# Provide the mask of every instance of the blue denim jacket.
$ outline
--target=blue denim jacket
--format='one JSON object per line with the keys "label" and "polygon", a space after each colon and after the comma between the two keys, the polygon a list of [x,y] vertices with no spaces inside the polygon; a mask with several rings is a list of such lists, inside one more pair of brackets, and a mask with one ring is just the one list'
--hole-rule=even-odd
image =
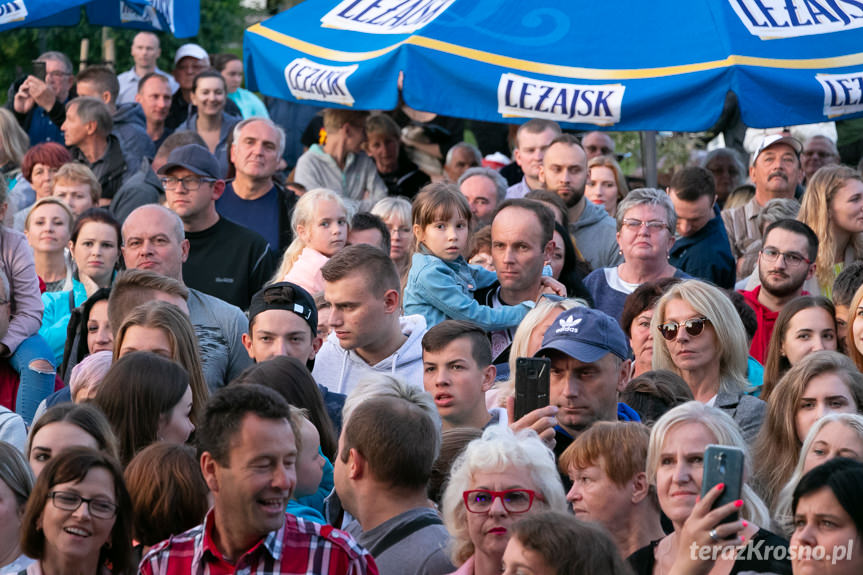
{"label": "blue denim jacket", "polygon": [[405,314],[419,314],[426,318],[428,329],[447,319],[467,320],[475,323],[488,332],[517,326],[533,306],[533,302],[523,302],[515,306],[505,306],[493,308],[479,304],[473,297],[472,292],[492,284],[497,278],[496,274],[479,266],[469,265],[462,256],[451,262],[447,262],[431,254],[421,246],[420,251],[414,254],[404,293],[404,304]]}

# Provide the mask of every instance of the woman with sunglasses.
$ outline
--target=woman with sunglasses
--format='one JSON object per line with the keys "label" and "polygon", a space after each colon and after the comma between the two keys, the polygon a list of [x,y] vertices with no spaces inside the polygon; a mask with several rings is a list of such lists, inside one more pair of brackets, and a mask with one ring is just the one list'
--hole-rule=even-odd
{"label": "woman with sunglasses", "polygon": [[748,344],[745,329],[731,301],[719,288],[698,280],[688,280],[670,287],[659,301],[652,319],[651,328],[655,334],[653,342],[653,368],[673,371],[685,380],[697,401],[714,406],[726,412],[738,423],[747,442],[752,440],[760,428],[766,407],[763,401],[746,394],[749,384],[746,378],[748,353]]}
{"label": "woman with sunglasses", "polygon": [[131,557],[131,507],[130,498],[124,484],[122,468],[114,458],[89,448],[77,447],[67,450],[51,460],[37,480],[24,514],[21,541],[22,551],[38,561],[27,568],[27,575],[54,575],[68,573],[83,575],[120,575],[134,573]]}
{"label": "woman with sunglasses", "polygon": [[502,571],[503,555],[510,537],[513,523],[517,520],[539,510],[564,510],[566,506],[565,495],[552,453],[532,431],[524,431],[516,435],[505,428],[493,427],[487,429],[481,438],[472,441],[454,463],[442,501],[442,511],[444,522],[451,536],[451,559],[459,568],[453,575],[499,575]]}
{"label": "woman with sunglasses", "polygon": [[584,283],[597,309],[606,313],[616,320],[620,320],[627,296],[643,283],[671,277],[689,279],[688,275],[668,263],[669,254],[674,242],[674,232],[677,218],[673,205],[666,192],[652,188],[639,188],[629,193],[620,203],[616,211],[617,239],[624,262],[615,267],[596,269],[585,277]]}

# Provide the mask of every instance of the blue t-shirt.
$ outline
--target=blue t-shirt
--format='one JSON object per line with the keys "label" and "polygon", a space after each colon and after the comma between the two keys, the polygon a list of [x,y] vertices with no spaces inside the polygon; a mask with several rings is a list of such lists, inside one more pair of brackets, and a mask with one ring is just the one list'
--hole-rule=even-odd
{"label": "blue t-shirt", "polygon": [[246,200],[237,196],[232,187],[232,183],[228,183],[223,194],[216,202],[216,207],[219,214],[234,222],[258,233],[264,237],[276,251],[279,245],[279,205],[278,190],[274,187],[264,195],[254,200]]}

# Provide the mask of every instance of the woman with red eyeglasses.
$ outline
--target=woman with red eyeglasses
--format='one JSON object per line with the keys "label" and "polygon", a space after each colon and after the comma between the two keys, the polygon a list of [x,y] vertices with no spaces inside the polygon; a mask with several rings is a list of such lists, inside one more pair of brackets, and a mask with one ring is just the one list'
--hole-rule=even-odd
{"label": "woman with red eyeglasses", "polygon": [[719,288],[698,280],[688,280],[670,287],[659,301],[652,319],[651,329],[654,333],[653,344],[653,369],[665,369],[675,372],[685,380],[697,401],[725,411],[736,421],[748,443],[756,436],[763,420],[766,407],[763,401],[746,394],[751,385],[746,379],[749,342],[745,329],[731,301]]}
{"label": "woman with red eyeglasses", "polygon": [[444,522],[451,536],[451,560],[461,567],[452,575],[499,575],[502,571],[502,559],[515,521],[537,510],[566,510],[565,494],[552,453],[533,431],[527,430],[515,435],[507,428],[494,427],[486,430],[481,438],[472,441],[454,463],[441,505]]}

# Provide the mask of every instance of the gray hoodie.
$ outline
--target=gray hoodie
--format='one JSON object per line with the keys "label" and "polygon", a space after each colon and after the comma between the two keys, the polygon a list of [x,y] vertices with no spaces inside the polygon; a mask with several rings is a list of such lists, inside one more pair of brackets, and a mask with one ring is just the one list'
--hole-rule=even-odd
{"label": "gray hoodie", "polygon": [[575,239],[577,249],[594,270],[607,267],[614,267],[623,261],[623,257],[619,252],[616,236],[617,231],[615,219],[611,217],[601,205],[594,204],[584,198],[585,204],[583,212],[577,221],[570,223],[570,231]]}
{"label": "gray hoodie", "polygon": [[342,348],[335,333],[331,333],[317,354],[312,374],[317,383],[324,386],[333,392],[348,394],[364,376],[377,373],[381,373],[398,376],[411,385],[423,389],[423,370],[421,341],[426,331],[426,321],[421,315],[407,315],[399,318],[401,332],[408,338],[397,351],[375,365],[369,365],[355,351]]}

